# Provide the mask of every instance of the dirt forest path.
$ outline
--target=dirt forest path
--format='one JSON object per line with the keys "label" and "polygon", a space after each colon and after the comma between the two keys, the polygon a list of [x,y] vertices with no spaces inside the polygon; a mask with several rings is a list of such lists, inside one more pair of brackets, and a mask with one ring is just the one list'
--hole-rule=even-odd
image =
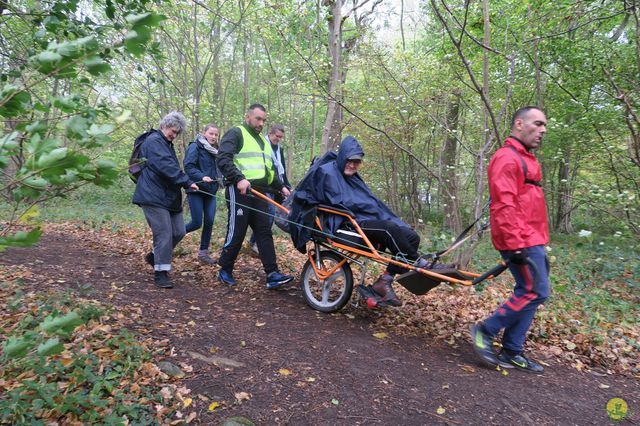
{"label": "dirt forest path", "polygon": [[[121,250],[107,250],[89,236],[55,231],[47,233],[36,247],[9,250],[1,255],[0,264],[19,265],[31,272],[25,280],[27,286],[68,288],[112,305],[131,318],[130,329],[146,338],[169,339],[173,351],[164,358],[178,365],[191,367],[182,382],[197,394],[222,405],[211,413],[203,403],[197,419],[202,424],[216,424],[230,416],[243,416],[258,424],[326,425],[351,424],[421,425],[428,424],[609,424],[605,405],[612,397],[623,397],[629,406],[629,416],[619,424],[639,424],[640,382],[630,377],[582,373],[559,364],[551,364],[543,376],[510,371],[508,375],[478,366],[464,335],[452,345],[432,341],[429,336],[402,337],[387,329],[388,338],[376,338],[371,319],[380,313],[354,307],[333,315],[320,314],[307,307],[296,285],[280,291],[267,291],[263,285],[264,276],[259,269],[245,270],[235,288],[223,287],[213,280],[215,270],[193,265],[191,270],[183,267],[174,274],[175,289],[164,290],[153,287],[151,270],[131,247],[123,246]],[[246,397],[239,405],[235,395],[243,392]]]}

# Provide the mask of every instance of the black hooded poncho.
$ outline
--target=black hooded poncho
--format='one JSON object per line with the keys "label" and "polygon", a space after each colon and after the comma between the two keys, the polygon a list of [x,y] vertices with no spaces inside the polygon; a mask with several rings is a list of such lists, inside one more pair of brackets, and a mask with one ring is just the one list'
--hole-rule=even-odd
{"label": "black hooded poncho", "polygon": [[[315,214],[315,207],[321,204],[349,211],[355,218],[357,222],[368,220],[385,220],[393,222],[399,225],[408,226],[374,195],[358,173],[352,176],[345,176],[343,172],[348,158],[355,155],[364,155],[363,149],[355,138],[348,136],[341,143],[337,154],[333,152],[328,152],[313,164],[294,192],[289,216],[289,220],[299,225],[290,225],[290,231],[293,243],[300,252],[306,253],[306,243],[310,240]],[[323,226],[324,231],[333,235],[342,224],[346,218],[335,215],[328,215],[324,220]]]}

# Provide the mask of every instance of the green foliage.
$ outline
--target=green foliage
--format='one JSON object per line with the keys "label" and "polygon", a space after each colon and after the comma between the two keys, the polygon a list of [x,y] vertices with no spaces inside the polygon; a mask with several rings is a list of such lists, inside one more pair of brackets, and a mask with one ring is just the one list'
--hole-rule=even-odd
{"label": "green foliage", "polygon": [[[146,52],[152,33],[165,18],[147,10],[148,0],[129,2],[112,2],[84,4],[82,11],[78,1],[57,2],[34,9],[30,2],[15,2],[4,6],[12,13],[0,16],[3,39],[7,41],[4,61],[0,65],[0,117],[7,123],[0,133],[0,193],[10,206],[2,211],[2,221],[7,224],[0,229],[0,248],[13,245],[24,246],[36,242],[40,234],[36,222],[23,220],[25,213],[33,206],[51,198],[60,197],[87,184],[108,187],[115,182],[120,173],[117,162],[100,158],[99,154],[113,142],[112,135],[122,114],[95,94],[94,87],[106,83],[112,70],[111,63],[118,58],[126,61],[130,54],[139,55]],[[80,20],[76,17],[86,12],[95,17]]]}
{"label": "green foliage", "polygon": [[[0,424],[42,424],[53,419],[81,422],[85,424],[121,424],[129,421],[138,424],[152,424],[156,422],[155,413],[152,402],[162,403],[154,389],[143,384],[137,385],[134,378],[140,378],[139,370],[150,358],[150,353],[125,330],[112,335],[100,327],[99,319],[106,314],[102,307],[89,303],[78,303],[74,296],[57,293],[39,296],[35,302],[16,290],[12,303],[16,308],[21,303],[29,303],[31,314],[25,315],[13,328],[2,347],[0,378],[7,390],[0,398]],[[140,395],[136,400],[132,394]]]}

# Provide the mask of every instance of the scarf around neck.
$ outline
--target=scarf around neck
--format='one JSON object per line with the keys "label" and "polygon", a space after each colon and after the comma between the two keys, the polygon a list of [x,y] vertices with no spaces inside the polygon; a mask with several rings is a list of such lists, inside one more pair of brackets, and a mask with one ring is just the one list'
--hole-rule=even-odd
{"label": "scarf around neck", "polygon": [[202,135],[198,135],[197,140],[203,147],[204,149],[213,155],[217,155],[218,153],[218,149],[217,149],[209,143],[207,139]]}

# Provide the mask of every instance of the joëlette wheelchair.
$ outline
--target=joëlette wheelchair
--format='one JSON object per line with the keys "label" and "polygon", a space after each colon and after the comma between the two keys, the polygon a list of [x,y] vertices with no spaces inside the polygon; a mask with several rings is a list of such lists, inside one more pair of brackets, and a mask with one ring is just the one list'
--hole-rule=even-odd
{"label": "jo\u00eblette wheelchair", "polygon": [[[365,301],[372,291],[364,285],[368,263],[373,262],[385,265],[393,264],[409,270],[395,280],[413,294],[423,295],[444,282],[466,286],[473,286],[485,280],[494,278],[507,269],[507,262],[501,262],[483,274],[479,274],[459,269],[454,266],[440,263],[440,258],[455,249],[466,240],[464,236],[471,226],[448,248],[440,252],[421,256],[430,261],[426,267],[417,267],[418,261],[410,261],[378,250],[366,236],[350,212],[318,204],[314,220],[315,226],[311,234],[311,247],[307,251],[308,259],[303,268],[300,282],[305,300],[313,309],[327,313],[336,312],[345,306],[351,298],[354,287],[354,278],[351,264],[359,265],[360,274],[356,289]],[[325,215],[338,215],[344,217],[347,226],[338,230],[334,236],[324,231],[322,224]],[[288,209],[260,192],[251,189],[252,194],[272,204],[286,214],[290,213]]]}

